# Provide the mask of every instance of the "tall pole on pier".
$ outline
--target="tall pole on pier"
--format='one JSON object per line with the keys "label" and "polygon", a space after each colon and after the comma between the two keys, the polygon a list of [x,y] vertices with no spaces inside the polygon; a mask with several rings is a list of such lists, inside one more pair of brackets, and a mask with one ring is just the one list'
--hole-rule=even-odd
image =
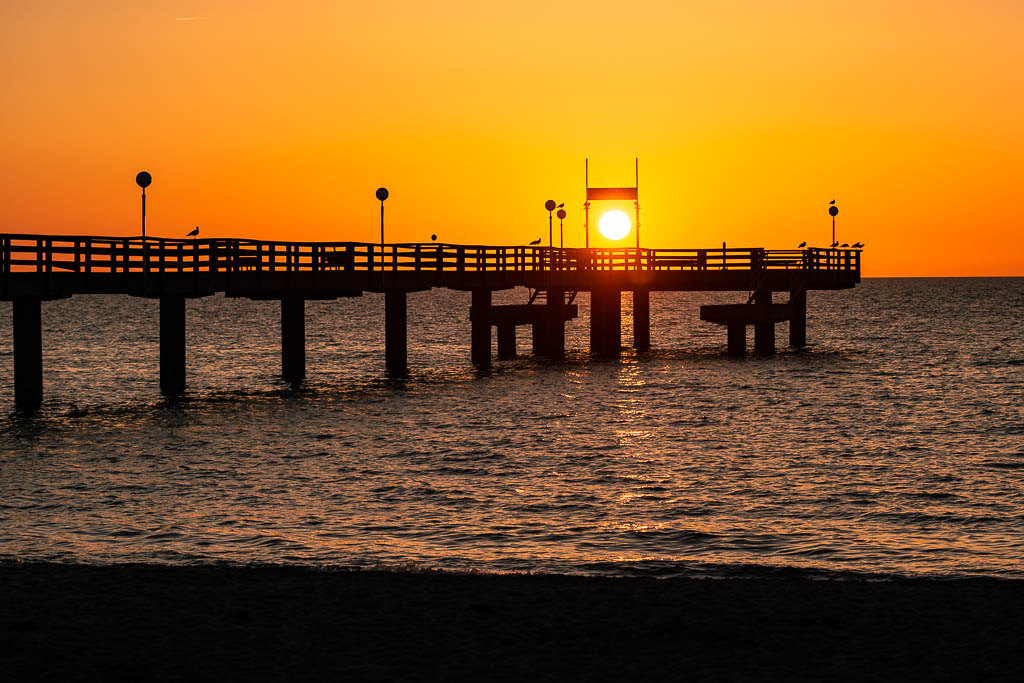
{"label": "tall pole on pier", "polygon": [[137,185],[142,188],[141,220],[142,232],[142,237],[145,238],[146,234],[146,189],[151,183],[152,179],[151,174],[145,171],[137,173],[136,180]]}
{"label": "tall pole on pier", "polygon": [[549,213],[549,247],[553,247],[553,224],[552,213],[556,207],[556,201],[548,199],[545,203],[545,208]]}
{"label": "tall pole on pier", "polygon": [[585,157],[585,179],[586,199],[584,203],[585,221],[584,219],[585,237],[585,248],[589,248],[589,208],[590,204],[589,199],[589,159]]}
{"label": "tall pole on pier", "polygon": [[381,202],[380,209],[380,241],[382,249],[382,260],[383,258],[384,232],[384,201],[389,197],[389,193],[387,189],[383,187],[381,187],[376,190],[375,196]]}
{"label": "tall pole on pier", "polygon": [[565,209],[559,209],[556,214],[560,221],[560,247],[564,249],[564,232],[563,223],[564,219],[567,215]]}
{"label": "tall pole on pier", "polygon": [[635,202],[636,220],[635,228],[636,246],[638,253],[638,263],[639,261],[640,237],[640,211],[638,195],[639,180],[638,177],[638,156],[635,160],[635,184],[637,195]]}
{"label": "tall pole on pier", "polygon": [[829,207],[828,211],[832,218],[832,240],[831,245],[835,245],[836,241],[835,234],[835,218],[839,211],[837,205],[836,207],[834,204]]}

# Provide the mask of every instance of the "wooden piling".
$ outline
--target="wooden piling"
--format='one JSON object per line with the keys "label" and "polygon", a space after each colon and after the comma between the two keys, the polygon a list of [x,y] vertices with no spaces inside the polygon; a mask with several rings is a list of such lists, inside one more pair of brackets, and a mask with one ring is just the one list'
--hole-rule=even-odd
{"label": "wooden piling", "polygon": [[185,298],[181,296],[166,296],[160,298],[160,384],[162,392],[166,395],[172,397],[181,395],[185,389],[186,357],[186,327]]}
{"label": "wooden piling", "polygon": [[281,300],[281,339],[282,361],[282,375],[285,380],[294,383],[301,382],[305,377],[306,370],[305,357],[305,327],[304,312],[305,300],[297,297],[288,297]]}
{"label": "wooden piling", "polygon": [[728,347],[728,354],[734,356],[745,356],[746,352],[746,325],[741,322],[729,323],[727,327]]}
{"label": "wooden piling", "polygon": [[755,324],[755,353],[763,355],[769,355],[775,353],[775,324],[772,322],[762,322]]}
{"label": "wooden piling", "polygon": [[407,371],[407,296],[405,291],[399,290],[387,290],[385,294],[385,352],[386,368],[388,372],[394,375],[404,375]]}
{"label": "wooden piling", "polygon": [[543,352],[547,357],[558,359],[563,358],[565,353],[565,338],[563,310],[565,299],[565,292],[561,290],[548,290],[544,322],[545,334],[544,348]]}
{"label": "wooden piling", "polygon": [[621,351],[621,294],[619,290],[607,287],[596,287],[591,293],[591,353],[601,357],[608,357],[617,356]]}
{"label": "wooden piling", "polygon": [[[757,321],[754,326],[755,330],[755,353],[765,355],[775,353],[775,324],[771,319]],[[769,289],[759,289],[755,294],[754,306],[770,308],[772,304],[772,291]]]}
{"label": "wooden piling", "polygon": [[37,298],[15,298],[13,302],[13,330],[15,405],[16,409],[23,412],[34,412],[42,403],[43,380],[42,374],[41,319],[41,300]]}
{"label": "wooden piling", "polygon": [[638,351],[645,351],[650,349],[650,305],[649,290],[645,289],[633,290],[633,346]]}
{"label": "wooden piling", "polygon": [[791,309],[792,315],[790,319],[790,329],[789,342],[791,346],[798,348],[806,347],[806,312],[807,294],[806,290],[791,291],[789,304]]}
{"label": "wooden piling", "polygon": [[516,358],[516,327],[514,323],[506,323],[497,326],[498,350],[498,357],[505,359]]}
{"label": "wooden piling", "polygon": [[471,323],[471,359],[474,364],[483,367],[489,366],[491,362],[491,324],[489,312],[492,293],[490,289],[472,289],[472,301],[473,313]]}

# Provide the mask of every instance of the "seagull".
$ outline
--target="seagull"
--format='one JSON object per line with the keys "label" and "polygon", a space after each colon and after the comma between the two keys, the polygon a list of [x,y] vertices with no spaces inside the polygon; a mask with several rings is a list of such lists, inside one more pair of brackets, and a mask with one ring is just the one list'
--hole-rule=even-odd
{"label": "seagull", "polygon": [[564,202],[560,204],[558,204],[556,208],[564,208]]}
{"label": "seagull", "polygon": [[845,243],[841,245],[840,244],[841,248],[848,248],[850,245],[847,243]]}
{"label": "seagull", "polygon": [[540,244],[541,242],[541,238],[539,238],[529,243],[530,246],[535,246]]}
{"label": "seagull", "polygon": [[188,233],[187,236],[191,236],[194,237],[198,235],[199,233],[199,228],[197,225],[193,230]]}
{"label": "seagull", "polygon": [[829,204],[830,204],[834,205],[836,200],[834,199],[829,202]]}
{"label": "seagull", "polygon": [[806,246],[807,242],[805,240],[803,243],[802,241],[798,247],[799,248],[803,248]]}
{"label": "seagull", "polygon": [[832,249],[833,248],[837,247],[839,245],[838,241],[835,242],[834,242],[830,245]]}
{"label": "seagull", "polygon": [[853,248],[862,249],[864,246],[865,245],[857,241],[857,243],[852,244]]}

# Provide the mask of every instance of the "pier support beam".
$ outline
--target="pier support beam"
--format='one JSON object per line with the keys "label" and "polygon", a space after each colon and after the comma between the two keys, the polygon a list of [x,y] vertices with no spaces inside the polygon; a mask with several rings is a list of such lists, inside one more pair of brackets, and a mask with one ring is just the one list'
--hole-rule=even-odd
{"label": "pier support beam", "polygon": [[639,352],[649,350],[651,346],[650,341],[650,305],[649,290],[642,289],[633,291],[633,346]]}
{"label": "pier support beam", "polygon": [[728,346],[728,354],[732,356],[745,356],[746,352],[746,325],[743,323],[730,323],[727,328]]}
{"label": "pier support beam", "polygon": [[565,302],[565,292],[561,290],[548,290],[544,324],[544,343],[543,354],[551,358],[560,359],[564,357],[565,351],[565,337],[563,313],[562,309]]}
{"label": "pier support beam", "polygon": [[15,406],[17,410],[24,412],[34,412],[42,403],[42,354],[41,321],[41,300],[36,298],[16,298],[13,302],[13,327]]}
{"label": "pier support beam", "polygon": [[304,314],[305,300],[301,298],[289,297],[281,300],[281,338],[282,360],[282,375],[285,380],[294,383],[300,383],[305,377],[305,323]]}
{"label": "pier support beam", "polygon": [[471,359],[473,363],[481,367],[488,367],[491,362],[491,323],[489,310],[491,306],[492,291],[488,289],[473,289],[472,294],[471,339]]}
{"label": "pier support beam", "polygon": [[806,310],[807,294],[805,290],[791,292],[789,304],[793,315],[790,319],[790,331],[789,342],[791,346],[799,348],[806,346]]}
{"label": "pier support beam", "polygon": [[535,322],[531,324],[532,336],[532,345],[534,355],[544,355],[544,325],[540,322]]}
{"label": "pier support beam", "polygon": [[163,393],[170,397],[180,396],[185,391],[186,347],[186,329],[185,298],[181,296],[166,296],[160,298],[160,386]]}
{"label": "pier support beam", "polygon": [[511,323],[497,325],[498,351],[498,357],[505,359],[514,358],[516,355],[516,326]]}
{"label": "pier support beam", "polygon": [[393,375],[403,375],[407,373],[407,295],[405,291],[397,290],[387,290],[385,294],[385,359],[387,372]]}
{"label": "pier support beam", "polygon": [[619,290],[608,288],[595,288],[591,293],[591,353],[601,357],[608,357],[617,356],[621,351],[621,294]]}
{"label": "pier support beam", "polygon": [[[775,351],[775,323],[770,320],[755,323],[755,353],[760,354],[773,354]],[[769,288],[756,291],[754,305],[771,307],[772,301],[772,292]]]}

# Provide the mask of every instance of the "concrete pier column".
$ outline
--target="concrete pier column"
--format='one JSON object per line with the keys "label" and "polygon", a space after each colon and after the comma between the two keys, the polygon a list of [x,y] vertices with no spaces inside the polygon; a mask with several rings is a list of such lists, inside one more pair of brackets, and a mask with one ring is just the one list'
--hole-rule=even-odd
{"label": "concrete pier column", "polygon": [[[775,325],[773,321],[755,322],[755,353],[762,354],[773,354],[775,351]],[[755,294],[754,306],[763,306],[770,307],[772,303],[772,291],[769,289],[760,289]]]}
{"label": "concrete pier column", "polygon": [[516,357],[516,326],[511,323],[507,323],[497,326],[498,348],[498,357],[506,359]]}
{"label": "concrete pier column", "polygon": [[746,325],[742,323],[730,323],[728,326],[728,354],[734,356],[744,356],[746,353]]}
{"label": "concrete pier column", "polygon": [[305,325],[304,312],[305,300],[297,297],[289,297],[281,300],[281,339],[282,361],[282,375],[285,380],[295,383],[301,382],[305,377]]}
{"label": "concrete pier column", "polygon": [[595,288],[591,293],[591,352],[595,355],[605,357],[617,356],[621,350],[621,294],[618,290],[609,288]]}
{"label": "concrete pier column", "polygon": [[790,320],[790,335],[789,342],[791,346],[799,348],[806,346],[806,310],[807,294],[805,290],[791,292],[789,304],[792,312],[792,316]]}
{"label": "concrete pier column", "polygon": [[473,289],[472,293],[471,340],[471,359],[474,364],[483,367],[489,366],[491,362],[491,327],[490,312],[492,292],[488,289]]}
{"label": "concrete pier column", "polygon": [[13,302],[13,329],[15,408],[23,412],[32,412],[42,404],[42,387],[41,300],[36,298],[16,298]]}
{"label": "concrete pier column", "polygon": [[397,290],[387,290],[385,294],[385,354],[386,368],[389,373],[395,375],[404,375],[407,371],[407,295],[405,291]]}
{"label": "concrete pier column", "polygon": [[633,346],[638,351],[645,351],[650,349],[650,306],[649,289],[633,290]]}
{"label": "concrete pier column", "polygon": [[163,393],[171,397],[181,395],[185,389],[186,329],[185,298],[181,296],[166,296],[160,298],[160,386]]}
{"label": "concrete pier column", "polygon": [[558,359],[563,358],[565,353],[565,337],[563,311],[565,296],[565,292],[561,290],[549,290],[547,294],[547,302],[545,306],[545,326],[544,355]]}

